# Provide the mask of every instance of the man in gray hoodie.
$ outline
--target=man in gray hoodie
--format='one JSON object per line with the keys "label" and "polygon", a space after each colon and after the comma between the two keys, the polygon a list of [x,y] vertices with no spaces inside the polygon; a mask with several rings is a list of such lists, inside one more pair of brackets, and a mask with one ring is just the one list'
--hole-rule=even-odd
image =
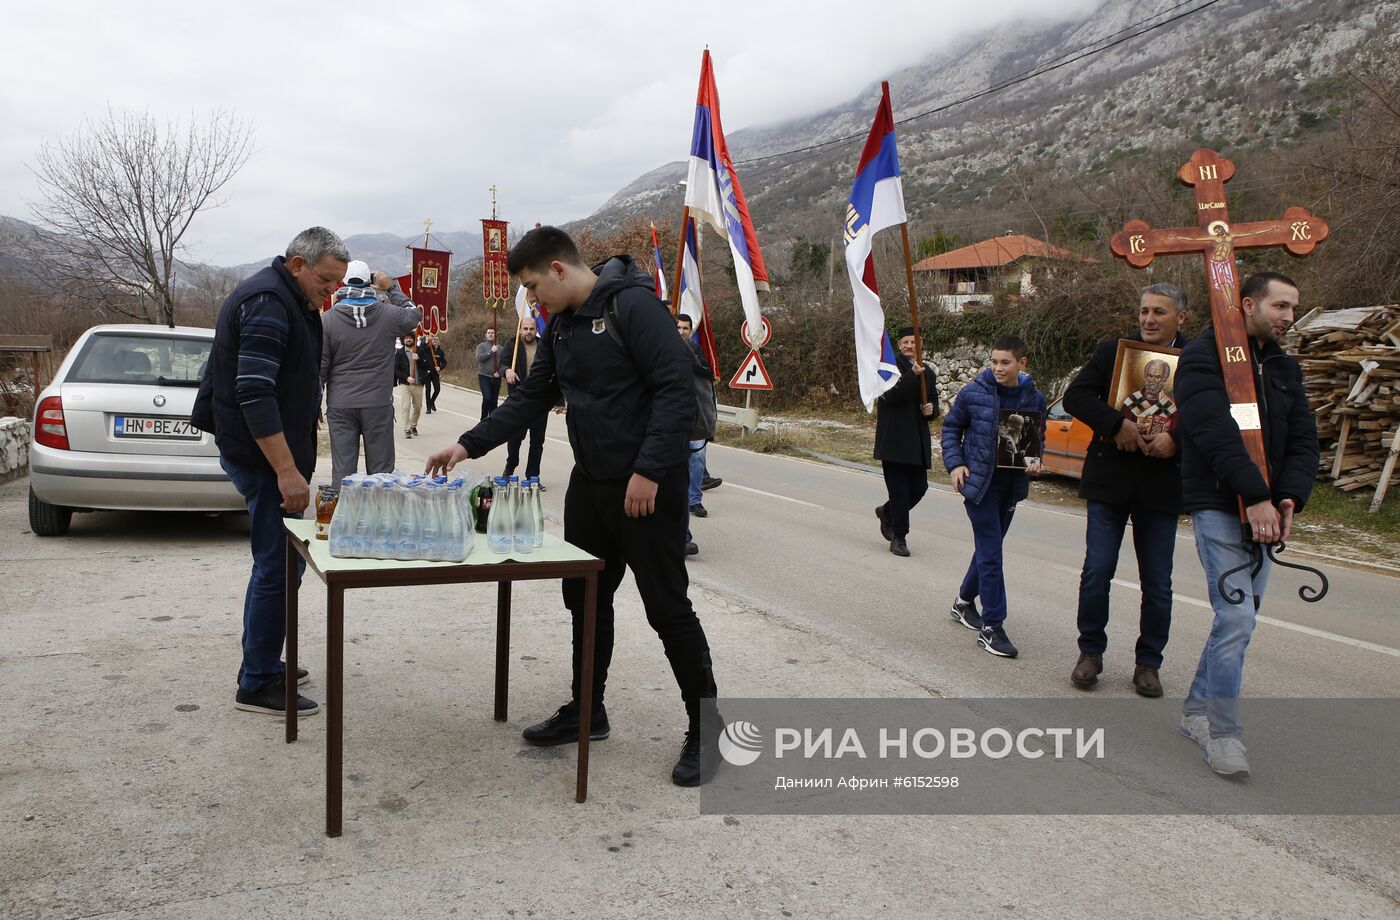
{"label": "man in gray hoodie", "polygon": [[323,314],[322,383],[326,391],[326,411],[332,454],[333,483],[357,471],[362,437],[367,474],[392,471],[395,464],[393,400],[395,340],[413,331],[422,320],[422,311],[399,290],[393,278],[382,272],[371,273],[367,264],[358,260],[349,263],[343,287],[335,293],[335,307]]}

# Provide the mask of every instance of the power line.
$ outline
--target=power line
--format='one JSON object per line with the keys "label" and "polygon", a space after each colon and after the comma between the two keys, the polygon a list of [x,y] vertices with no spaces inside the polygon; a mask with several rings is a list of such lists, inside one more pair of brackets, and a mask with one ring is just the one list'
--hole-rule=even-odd
{"label": "power line", "polygon": [[[896,120],[895,125],[904,125],[921,118],[940,113],[1001,91],[1093,56],[1215,5],[1223,0],[1206,0],[1201,4],[1162,21],[1125,35],[1123,34],[1148,21],[1179,9],[1195,0],[1183,0],[1177,4],[1102,38],[1086,44],[998,83],[972,94],[925,111]],[[790,150],[737,161],[736,166],[751,165],[800,153],[812,153],[866,139],[868,132],[846,136]],[[1115,39],[1097,48],[1092,47],[1110,39]]]}

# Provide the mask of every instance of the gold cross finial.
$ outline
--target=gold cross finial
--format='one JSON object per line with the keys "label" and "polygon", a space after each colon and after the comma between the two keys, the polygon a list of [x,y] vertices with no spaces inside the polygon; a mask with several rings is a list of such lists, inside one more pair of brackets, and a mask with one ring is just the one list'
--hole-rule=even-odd
{"label": "gold cross finial", "polygon": [[497,192],[499,191],[498,187],[493,184],[489,190],[491,192],[492,202],[492,220],[497,219]]}

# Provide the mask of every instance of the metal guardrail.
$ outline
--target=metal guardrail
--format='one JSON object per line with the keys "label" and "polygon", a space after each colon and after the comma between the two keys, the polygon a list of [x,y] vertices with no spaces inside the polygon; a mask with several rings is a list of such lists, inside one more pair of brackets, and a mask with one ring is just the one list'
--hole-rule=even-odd
{"label": "metal guardrail", "polygon": [[757,429],[758,414],[757,409],[727,406],[720,403],[717,407],[717,417],[718,421],[740,426],[746,435]]}

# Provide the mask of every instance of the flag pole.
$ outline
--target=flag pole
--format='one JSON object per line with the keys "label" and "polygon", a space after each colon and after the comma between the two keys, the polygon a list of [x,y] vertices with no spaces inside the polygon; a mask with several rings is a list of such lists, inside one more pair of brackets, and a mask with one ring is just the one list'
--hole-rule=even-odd
{"label": "flag pole", "polygon": [[[678,305],[683,274],[683,268],[686,245],[686,235],[690,218],[688,205],[684,205],[680,225],[680,238],[674,276],[675,281],[670,291],[670,308],[673,318],[678,312]],[[697,227],[697,245],[699,232]],[[698,267],[698,253],[697,255],[697,271]]]}
{"label": "flag pole", "polygon": [[[911,320],[914,331],[915,345],[915,365],[923,363],[923,351],[916,293],[912,271],[911,249],[907,221],[900,223],[903,248],[904,261],[910,308]],[[925,374],[919,374],[921,405],[928,402],[927,385]]]}
{"label": "flag pole", "polygon": [[513,350],[510,369],[514,370],[518,355],[521,333],[523,326],[523,314],[518,314],[517,327],[513,344]]}

